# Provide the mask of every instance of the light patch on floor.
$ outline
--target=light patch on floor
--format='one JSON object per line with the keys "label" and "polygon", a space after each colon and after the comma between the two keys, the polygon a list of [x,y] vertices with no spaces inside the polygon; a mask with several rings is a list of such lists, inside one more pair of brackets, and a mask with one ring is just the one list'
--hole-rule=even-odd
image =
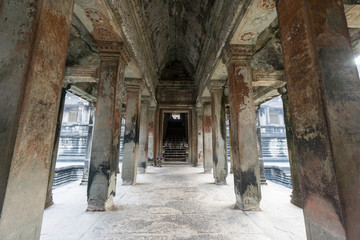
{"label": "light patch on floor", "polygon": [[228,185],[218,186],[214,184],[212,174],[203,174],[200,167],[196,168],[184,166],[165,166],[161,168],[149,167],[147,174],[138,174],[137,186],[122,186],[120,175],[118,175],[117,193],[115,199],[116,210],[109,212],[86,212],[86,186],[80,186],[78,181],[54,190],[54,205],[45,210],[41,236],[41,240],[77,240],[154,239],[220,239],[255,240],[302,240],[306,239],[305,229],[302,210],[289,202],[291,190],[282,186],[269,182],[267,186],[262,186],[262,193],[261,212],[245,212],[234,209],[235,199],[232,174],[227,177]]}

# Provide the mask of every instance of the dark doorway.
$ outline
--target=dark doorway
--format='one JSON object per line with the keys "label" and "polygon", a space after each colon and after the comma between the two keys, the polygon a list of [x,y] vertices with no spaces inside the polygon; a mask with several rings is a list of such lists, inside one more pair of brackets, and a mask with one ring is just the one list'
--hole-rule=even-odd
{"label": "dark doorway", "polygon": [[187,162],[188,158],[188,151],[189,147],[188,142],[188,113],[164,113],[164,121],[163,152],[164,162]]}

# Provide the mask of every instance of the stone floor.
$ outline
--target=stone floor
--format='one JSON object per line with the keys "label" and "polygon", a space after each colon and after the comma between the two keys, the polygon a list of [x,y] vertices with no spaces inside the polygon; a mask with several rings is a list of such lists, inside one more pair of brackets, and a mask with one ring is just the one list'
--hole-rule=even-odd
{"label": "stone floor", "polygon": [[203,174],[202,169],[185,166],[165,166],[161,168],[149,167],[147,174],[138,175],[138,183],[134,186],[122,186],[119,176],[117,188],[117,195],[115,199],[116,209],[109,212],[86,212],[86,186],[80,186],[78,181],[54,190],[54,197],[55,205],[45,210],[42,229],[41,240],[94,240],[137,239],[229,239],[252,240],[302,240],[306,239],[302,210],[289,203],[289,197],[291,190],[279,185],[269,182],[267,186],[262,186],[263,199],[261,204],[262,212],[245,212],[234,209],[233,176],[228,175],[228,185],[222,186],[215,185],[211,174]]}

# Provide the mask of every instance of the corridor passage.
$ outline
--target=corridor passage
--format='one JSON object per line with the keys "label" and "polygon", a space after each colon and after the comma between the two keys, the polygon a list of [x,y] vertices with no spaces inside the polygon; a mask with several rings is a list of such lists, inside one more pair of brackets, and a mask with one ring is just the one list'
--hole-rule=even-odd
{"label": "corridor passage", "polygon": [[213,184],[212,174],[204,174],[202,167],[176,166],[165,166],[161,168],[149,167],[147,174],[138,174],[136,186],[121,186],[121,177],[118,177],[117,194],[115,198],[116,209],[108,212],[86,212],[86,186],[81,186],[76,182],[54,190],[54,205],[45,210],[41,235],[41,240],[80,240],[153,239],[199,239],[276,240],[301,240],[306,239],[302,210],[289,202],[291,190],[268,181],[268,185],[262,187],[263,199],[261,203],[262,212],[245,212],[234,209],[235,203],[235,197],[233,189],[233,174],[228,175],[228,185],[220,186]]}

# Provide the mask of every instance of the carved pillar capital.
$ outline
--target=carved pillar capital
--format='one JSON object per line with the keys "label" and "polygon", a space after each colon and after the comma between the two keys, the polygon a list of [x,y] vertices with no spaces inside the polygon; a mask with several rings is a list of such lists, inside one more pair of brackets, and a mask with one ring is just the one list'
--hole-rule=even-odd
{"label": "carved pillar capital", "polygon": [[201,106],[202,106],[207,103],[210,104],[211,102],[211,98],[209,97],[201,97]]}
{"label": "carved pillar capital", "polygon": [[101,60],[119,60],[121,65],[124,67],[128,64],[127,63],[131,61],[129,52],[128,51],[125,47],[123,43],[124,42],[110,41],[97,41],[97,47],[99,51],[100,51],[99,56]]}
{"label": "carved pillar capital", "polygon": [[212,92],[216,91],[223,90],[226,82],[226,80],[210,80],[208,86],[209,91]]}
{"label": "carved pillar capital", "polygon": [[150,105],[150,96],[141,96],[141,100],[142,106],[143,104]]}
{"label": "carved pillar capital", "polygon": [[223,53],[223,63],[227,66],[232,63],[236,62],[238,63],[249,64],[252,59],[253,54],[255,53],[255,49],[253,45],[245,45],[233,44],[235,45],[230,45],[226,47]]}
{"label": "carved pillar capital", "polygon": [[126,91],[135,90],[139,90],[140,92],[143,88],[143,82],[141,78],[125,78]]}

